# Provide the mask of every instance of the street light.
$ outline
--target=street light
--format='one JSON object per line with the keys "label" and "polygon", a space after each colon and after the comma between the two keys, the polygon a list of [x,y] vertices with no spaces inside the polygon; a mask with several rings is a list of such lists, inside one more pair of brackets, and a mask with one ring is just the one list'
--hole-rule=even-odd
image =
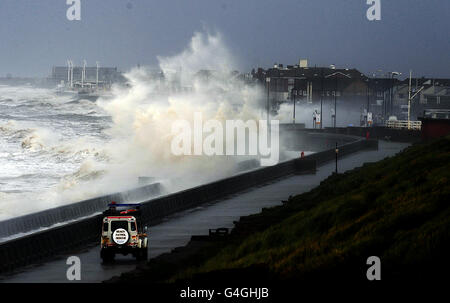
{"label": "street light", "polygon": [[99,77],[99,63],[97,60],[96,65],[96,88],[98,91]]}
{"label": "street light", "polygon": [[72,60],[69,59],[67,62],[68,64],[68,84],[67,84],[71,89],[73,86],[73,64]]}
{"label": "street light", "polygon": [[86,67],[87,63],[86,60],[83,60],[83,64],[82,77],[82,88],[84,88],[84,82],[86,78]]}
{"label": "street light", "polygon": [[337,175],[338,172],[338,155],[339,151],[338,147],[338,143],[336,141],[335,154],[335,171]]}
{"label": "street light", "polygon": [[[332,112],[333,124],[334,128],[336,129],[336,123],[337,105],[337,95],[338,79],[336,71],[334,74],[335,78],[335,82],[334,99],[334,113],[332,108],[331,110]],[[329,69],[336,70],[336,66],[335,64],[331,64]]]}
{"label": "street light", "polygon": [[67,82],[69,86],[70,84],[70,60],[67,60],[68,67]]}
{"label": "street light", "polygon": [[408,129],[410,129],[410,125],[411,107],[411,103],[412,99],[414,99],[425,87],[426,86],[422,86],[412,97],[411,95],[412,91],[411,90],[412,74],[412,70],[410,70],[409,85],[408,105]]}
{"label": "street light", "polygon": [[271,81],[270,77],[268,77],[266,78],[267,88],[267,128],[269,131],[269,120],[270,104],[269,96],[270,92],[270,79]]}
{"label": "street light", "polygon": [[367,79],[367,113],[369,113],[370,107],[370,75]]}
{"label": "street light", "polygon": [[[381,111],[381,117],[385,116],[387,111],[386,104],[386,89],[385,91],[386,85],[385,78],[388,77],[388,73],[384,73],[382,69],[377,69],[373,74],[373,79],[375,79],[375,82],[377,90],[380,89],[378,86],[381,86],[382,96],[383,100]],[[376,98],[378,98],[378,95],[376,95]],[[379,115],[379,113],[377,110],[377,114]]]}
{"label": "street light", "polygon": [[70,87],[73,88],[73,66],[74,68],[73,62],[74,61],[70,60],[70,64],[71,68],[70,67],[71,71],[70,72],[71,74],[70,79],[71,77],[70,83]]}
{"label": "street light", "polygon": [[366,112],[365,123],[366,127],[370,125],[369,124],[370,100],[371,95],[370,88],[370,75],[369,75],[366,80],[367,84],[367,88],[366,92],[367,98],[367,107]]}
{"label": "street light", "polygon": [[398,76],[402,74],[399,72],[389,72],[391,75],[391,82],[390,95],[389,114],[392,114],[393,106],[393,94],[394,80],[393,82],[394,76]]}
{"label": "street light", "polygon": [[323,121],[322,112],[323,114],[323,107],[324,83],[324,70],[325,69],[321,68],[321,93],[320,104],[321,102],[320,111],[320,129],[322,129]]}
{"label": "street light", "polygon": [[293,105],[293,124],[295,124],[296,106],[296,100],[297,90],[293,89],[292,89]]}
{"label": "street light", "polygon": [[336,130],[337,122],[336,120],[337,116],[337,100],[338,84],[338,78],[336,73],[335,78],[335,85],[334,108],[334,127]]}

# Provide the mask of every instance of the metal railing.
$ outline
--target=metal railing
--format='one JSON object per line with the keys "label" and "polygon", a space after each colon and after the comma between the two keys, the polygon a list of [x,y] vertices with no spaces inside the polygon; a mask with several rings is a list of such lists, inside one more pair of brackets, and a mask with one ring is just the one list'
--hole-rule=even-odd
{"label": "metal railing", "polygon": [[390,121],[386,121],[386,127],[396,129],[406,129],[417,130],[421,130],[422,123],[421,121],[417,121],[397,120],[388,120]]}

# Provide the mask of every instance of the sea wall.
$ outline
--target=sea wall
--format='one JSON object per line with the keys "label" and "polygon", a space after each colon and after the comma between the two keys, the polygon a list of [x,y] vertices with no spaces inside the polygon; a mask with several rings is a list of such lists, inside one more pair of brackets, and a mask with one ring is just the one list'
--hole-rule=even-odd
{"label": "sea wall", "polygon": [[2,221],[0,221],[0,239],[3,238],[51,226],[58,223],[65,222],[95,214],[104,210],[111,201],[122,202],[126,202],[141,201],[158,195],[163,194],[162,187],[158,182],[145,186],[119,193],[112,194],[90,199],[38,212],[25,215]]}

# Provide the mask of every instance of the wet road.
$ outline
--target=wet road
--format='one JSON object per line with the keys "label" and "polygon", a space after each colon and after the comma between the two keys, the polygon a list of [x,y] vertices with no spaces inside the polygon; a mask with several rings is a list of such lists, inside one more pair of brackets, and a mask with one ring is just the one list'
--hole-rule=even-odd
{"label": "wet road", "polygon": [[[233,227],[233,222],[243,216],[260,212],[262,208],[281,204],[281,200],[287,199],[289,195],[295,195],[308,191],[318,185],[335,170],[335,163],[331,162],[319,167],[315,175],[292,176],[252,189],[213,203],[209,204],[168,217],[165,221],[149,229],[149,259],[188,243],[192,235],[207,235],[210,228]],[[103,265],[99,255],[99,244],[82,250],[75,251],[60,257],[52,261],[37,265],[25,267],[19,272],[6,276],[0,276],[0,282],[31,283],[37,282],[41,283],[48,282],[68,282],[66,278],[66,272],[69,266],[65,260],[70,256],[78,256],[81,261],[81,282],[100,282],[135,268],[137,263],[132,256],[116,256],[115,264]],[[368,151],[360,152],[339,160],[338,169],[341,172],[360,166],[366,162],[374,162],[393,155],[409,145],[408,144],[380,141],[378,151]]]}

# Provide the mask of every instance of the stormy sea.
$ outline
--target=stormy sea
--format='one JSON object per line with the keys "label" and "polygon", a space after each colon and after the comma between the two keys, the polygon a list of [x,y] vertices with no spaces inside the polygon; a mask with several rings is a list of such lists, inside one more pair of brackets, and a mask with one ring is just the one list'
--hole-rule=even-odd
{"label": "stormy sea", "polygon": [[71,201],[82,198],[70,189],[80,183],[97,177],[102,172],[95,168],[92,163],[100,164],[107,161],[107,156],[102,145],[111,138],[103,131],[111,126],[111,117],[93,101],[79,99],[72,95],[63,95],[52,89],[38,88],[30,86],[12,86],[0,85],[0,219],[26,212],[54,206],[61,201]]}

